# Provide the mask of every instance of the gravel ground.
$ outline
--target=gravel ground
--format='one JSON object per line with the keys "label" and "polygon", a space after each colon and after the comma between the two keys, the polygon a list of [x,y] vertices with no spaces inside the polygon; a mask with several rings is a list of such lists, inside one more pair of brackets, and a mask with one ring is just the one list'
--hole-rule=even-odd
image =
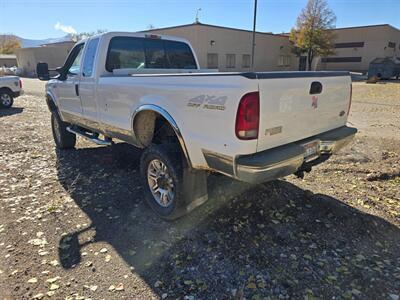
{"label": "gravel ground", "polygon": [[395,82],[372,85],[354,83],[352,111],[349,122],[360,130],[353,143],[332,159],[316,168],[302,180],[293,176],[256,186],[252,186],[215,175],[209,177],[210,201],[187,216],[171,223],[158,219],[144,203],[138,172],[140,151],[123,143],[110,147],[97,147],[79,138],[76,151],[55,151],[50,129],[50,116],[43,98],[43,82],[26,79],[24,83],[26,95],[17,99],[13,109],[0,110],[0,299],[279,299],[381,299],[398,300],[400,293],[400,84]]}

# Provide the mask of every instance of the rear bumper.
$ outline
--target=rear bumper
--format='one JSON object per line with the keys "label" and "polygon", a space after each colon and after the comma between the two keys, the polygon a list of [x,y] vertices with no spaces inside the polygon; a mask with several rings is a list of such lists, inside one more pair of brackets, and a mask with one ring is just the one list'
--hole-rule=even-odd
{"label": "rear bumper", "polygon": [[[259,183],[268,181],[292,174],[299,170],[313,166],[323,162],[350,142],[356,134],[357,129],[345,126],[303,140],[249,155],[240,156],[232,160],[232,173],[224,171],[224,173],[242,181],[253,183]],[[319,148],[312,160],[305,160],[305,149],[302,145],[308,142],[313,142],[318,140]],[[225,158],[225,171],[227,167]],[[207,161],[211,161],[206,156]]]}
{"label": "rear bumper", "polygon": [[[289,175],[294,173],[301,168],[303,164],[314,165],[323,162],[350,142],[356,134],[357,129],[344,126],[340,128],[323,133],[307,139],[261,152],[251,155],[242,156],[236,159],[236,177],[241,180],[252,183],[257,183],[264,182]],[[319,142],[319,150],[314,160],[305,162],[305,150],[302,144],[315,140]]]}

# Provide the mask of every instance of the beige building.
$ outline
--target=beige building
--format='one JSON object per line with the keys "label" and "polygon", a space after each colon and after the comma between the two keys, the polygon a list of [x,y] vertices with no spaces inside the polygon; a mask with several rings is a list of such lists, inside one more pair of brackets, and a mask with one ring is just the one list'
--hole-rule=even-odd
{"label": "beige building", "polygon": [[45,44],[38,47],[34,47],[17,49],[16,52],[18,67],[22,69],[22,75],[28,77],[36,77],[36,66],[38,62],[47,62],[50,68],[55,68],[63,65],[66,58],[69,52],[76,42],[68,41],[66,42],[62,42],[49,44]]}
{"label": "beige building", "polygon": [[[145,32],[183,37],[190,41],[197,55],[199,62],[201,68],[220,69],[218,70],[228,72],[241,71],[250,71],[251,62],[252,42],[252,31],[204,24],[199,23],[149,30]],[[291,54],[289,39],[285,36],[268,33],[256,32],[255,71],[276,71],[293,70],[297,69],[298,63],[298,59]]]}
{"label": "beige building", "polygon": [[[183,37],[190,41],[197,55],[201,68],[218,69],[225,72],[250,71],[251,59],[252,31],[198,23],[149,30],[145,32]],[[335,29],[336,38],[335,45],[335,55],[328,57],[316,58],[313,63],[313,70],[339,70],[363,72],[367,72],[370,62],[376,58],[389,57],[400,57],[400,30],[388,24],[376,25]],[[288,35],[256,32],[256,44],[254,61],[255,71],[271,71],[304,70],[306,66],[306,57],[297,57],[291,53],[291,46]],[[55,68],[63,64],[74,42],[60,42],[62,43],[47,44],[39,47],[23,48],[16,51],[18,67],[21,68],[24,76],[36,77],[36,63],[43,61],[47,62],[50,68]]]}
{"label": "beige building", "polygon": [[336,36],[335,45],[335,50],[336,54],[333,56],[316,59],[315,66],[316,70],[345,70],[361,72],[367,72],[370,62],[376,58],[393,57],[400,57],[400,30],[387,24],[377,25],[343,28],[339,28],[334,30]]}
{"label": "beige building", "polygon": [[[196,51],[201,68],[217,68],[221,71],[249,71],[251,62],[252,31],[230,28],[199,23],[150,30],[146,32],[179,36],[189,40]],[[313,70],[339,70],[361,72],[367,72],[369,63],[377,57],[400,57],[400,30],[388,24],[343,28],[334,29],[336,36],[335,47],[335,55],[328,57],[316,58],[313,63]],[[288,35],[257,32],[256,37],[255,64],[255,71],[305,70],[306,64],[306,57],[297,57],[291,53]]]}
{"label": "beige building", "polygon": [[17,62],[16,57],[14,54],[0,54],[0,68],[3,67],[12,67],[17,66]]}

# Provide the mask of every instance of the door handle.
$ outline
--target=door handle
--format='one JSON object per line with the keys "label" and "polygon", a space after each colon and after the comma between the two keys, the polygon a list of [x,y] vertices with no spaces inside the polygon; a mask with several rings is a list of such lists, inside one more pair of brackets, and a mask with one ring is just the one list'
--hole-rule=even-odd
{"label": "door handle", "polygon": [[79,85],[77,84],[75,84],[75,88],[76,96],[79,96]]}

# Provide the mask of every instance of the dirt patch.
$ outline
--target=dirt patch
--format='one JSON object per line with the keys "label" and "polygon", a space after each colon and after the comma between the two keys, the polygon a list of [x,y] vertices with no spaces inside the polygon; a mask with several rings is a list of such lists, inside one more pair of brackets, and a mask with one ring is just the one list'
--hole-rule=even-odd
{"label": "dirt patch", "polygon": [[74,151],[56,151],[51,134],[49,112],[44,101],[41,82],[27,80],[25,87],[27,94],[17,99],[13,110],[0,110],[0,256],[0,299],[172,299],[305,299],[319,298],[362,299],[398,299],[400,288],[400,196],[399,165],[400,134],[398,118],[399,84],[373,85],[355,83],[353,109],[349,121],[361,130],[355,141],[338,155],[316,168],[302,180],[293,176],[253,187],[221,176],[209,176],[210,201],[181,220],[170,223],[159,220],[144,203],[138,171],[140,151],[126,144],[118,144],[112,147],[96,147],[80,138]]}

